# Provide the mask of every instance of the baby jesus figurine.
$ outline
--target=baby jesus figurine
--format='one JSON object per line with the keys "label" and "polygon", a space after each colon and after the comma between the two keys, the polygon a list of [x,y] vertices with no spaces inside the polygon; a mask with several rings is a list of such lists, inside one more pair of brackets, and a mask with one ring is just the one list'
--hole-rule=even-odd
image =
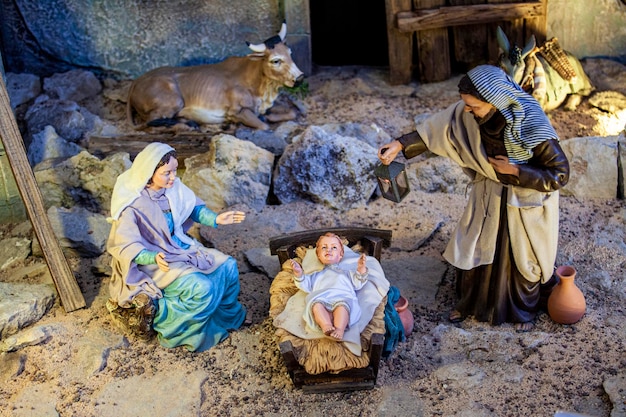
{"label": "baby jesus figurine", "polygon": [[316,247],[316,256],[325,267],[320,271],[305,275],[300,264],[292,259],[291,262],[294,275],[295,286],[307,293],[303,319],[310,328],[320,327],[323,333],[332,338],[339,341],[343,340],[345,330],[359,321],[361,313],[356,291],[362,288],[368,280],[368,269],[366,265],[366,254],[361,254],[357,262],[356,271],[349,271],[341,269],[338,265],[344,255],[344,249],[341,239],[333,233],[326,233],[317,240]]}

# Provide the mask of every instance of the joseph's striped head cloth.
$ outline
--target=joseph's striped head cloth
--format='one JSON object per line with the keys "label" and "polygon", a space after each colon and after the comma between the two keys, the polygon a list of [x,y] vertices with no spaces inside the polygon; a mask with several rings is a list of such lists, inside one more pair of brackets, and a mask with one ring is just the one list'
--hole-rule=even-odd
{"label": "joseph's striped head cloth", "polygon": [[538,102],[528,94],[502,70],[496,66],[486,65],[480,65],[469,71],[467,75],[477,90],[483,98],[479,98],[486,101],[496,107],[504,117],[506,121],[504,136],[505,147],[511,163],[526,163],[532,156],[532,149],[539,144],[550,139],[558,139],[557,135],[545,113]]}

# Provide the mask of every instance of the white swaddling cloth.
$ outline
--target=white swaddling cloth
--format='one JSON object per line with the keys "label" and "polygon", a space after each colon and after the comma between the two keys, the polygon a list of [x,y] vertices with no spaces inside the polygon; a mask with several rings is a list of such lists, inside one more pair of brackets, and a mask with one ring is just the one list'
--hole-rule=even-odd
{"label": "white swaddling cloth", "polygon": [[[380,264],[376,258],[367,255],[366,265],[368,269],[368,281],[361,289],[356,292],[361,310],[361,317],[356,325],[347,328],[344,334],[343,342],[354,355],[360,356],[362,349],[360,339],[360,335],[363,330],[372,319],[374,312],[388,292],[390,284],[386,278]],[[306,325],[303,316],[307,293],[300,290],[287,301],[285,308],[274,320],[274,326],[284,329],[296,336],[305,339],[316,339],[328,337],[319,329],[313,329]],[[308,249],[302,263],[303,273],[310,274],[321,270],[325,267],[318,259],[314,249]],[[360,255],[344,245],[344,255],[338,266],[344,270],[356,270]]]}

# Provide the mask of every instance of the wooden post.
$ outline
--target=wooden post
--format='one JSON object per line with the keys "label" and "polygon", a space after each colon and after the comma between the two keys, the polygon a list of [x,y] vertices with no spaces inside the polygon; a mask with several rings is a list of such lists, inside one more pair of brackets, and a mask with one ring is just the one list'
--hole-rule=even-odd
{"label": "wooden post", "polygon": [[[487,27],[482,23],[477,25],[472,25],[456,26],[452,28],[452,37],[453,51],[457,69],[465,72],[477,65],[488,63],[488,53],[484,47],[487,41]],[[485,3],[485,0],[449,0],[450,6],[459,6]]]}
{"label": "wooden post", "polygon": [[543,13],[539,16],[531,18],[526,19],[525,24],[525,29],[526,41],[534,34],[538,45],[542,45],[547,39],[547,0],[540,0],[542,7]]}
{"label": "wooden post", "polygon": [[412,5],[411,0],[385,0],[386,8],[387,29],[389,56],[390,78],[390,85],[408,84],[411,80],[412,76],[413,33],[403,33],[398,30],[396,18],[397,13],[402,12],[411,11]]}
{"label": "wooden post", "polygon": [[85,307],[86,303],[74,276],[66,260],[50,224],[43,202],[42,196],[27,158],[22,138],[12,111],[4,79],[0,76],[0,137],[4,145],[5,150],[22,199],[38,239],[52,277],[60,297],[62,305],[67,313]]}
{"label": "wooden post", "polygon": [[[426,82],[434,82],[446,80],[451,77],[451,67],[449,46],[448,30],[446,26],[442,27],[419,31],[417,34],[417,45],[419,56],[419,76],[421,81]],[[431,9],[446,5],[446,0],[414,0],[416,10]]]}

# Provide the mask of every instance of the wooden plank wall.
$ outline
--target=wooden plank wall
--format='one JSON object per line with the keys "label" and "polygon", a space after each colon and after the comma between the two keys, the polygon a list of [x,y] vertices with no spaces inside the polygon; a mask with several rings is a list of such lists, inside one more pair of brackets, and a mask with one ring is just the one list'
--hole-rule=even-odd
{"label": "wooden plank wall", "polygon": [[[448,31],[447,27],[436,27],[431,29],[421,30],[416,33],[417,39],[417,48],[419,68],[419,80],[425,82],[433,82],[447,80],[451,75],[451,69],[449,45]],[[434,9],[446,5],[446,0],[414,0],[414,10]]]}
{"label": "wooden plank wall", "polygon": [[464,71],[480,63],[496,63],[498,56],[498,48],[496,38],[496,28],[501,25],[511,42],[523,47],[533,33],[539,43],[545,42],[546,33],[546,22],[547,0],[524,1],[520,0],[415,0],[410,4],[410,0],[386,0],[387,23],[389,50],[390,84],[405,84],[416,78],[423,82],[432,82],[445,80],[451,76],[453,63]]}

